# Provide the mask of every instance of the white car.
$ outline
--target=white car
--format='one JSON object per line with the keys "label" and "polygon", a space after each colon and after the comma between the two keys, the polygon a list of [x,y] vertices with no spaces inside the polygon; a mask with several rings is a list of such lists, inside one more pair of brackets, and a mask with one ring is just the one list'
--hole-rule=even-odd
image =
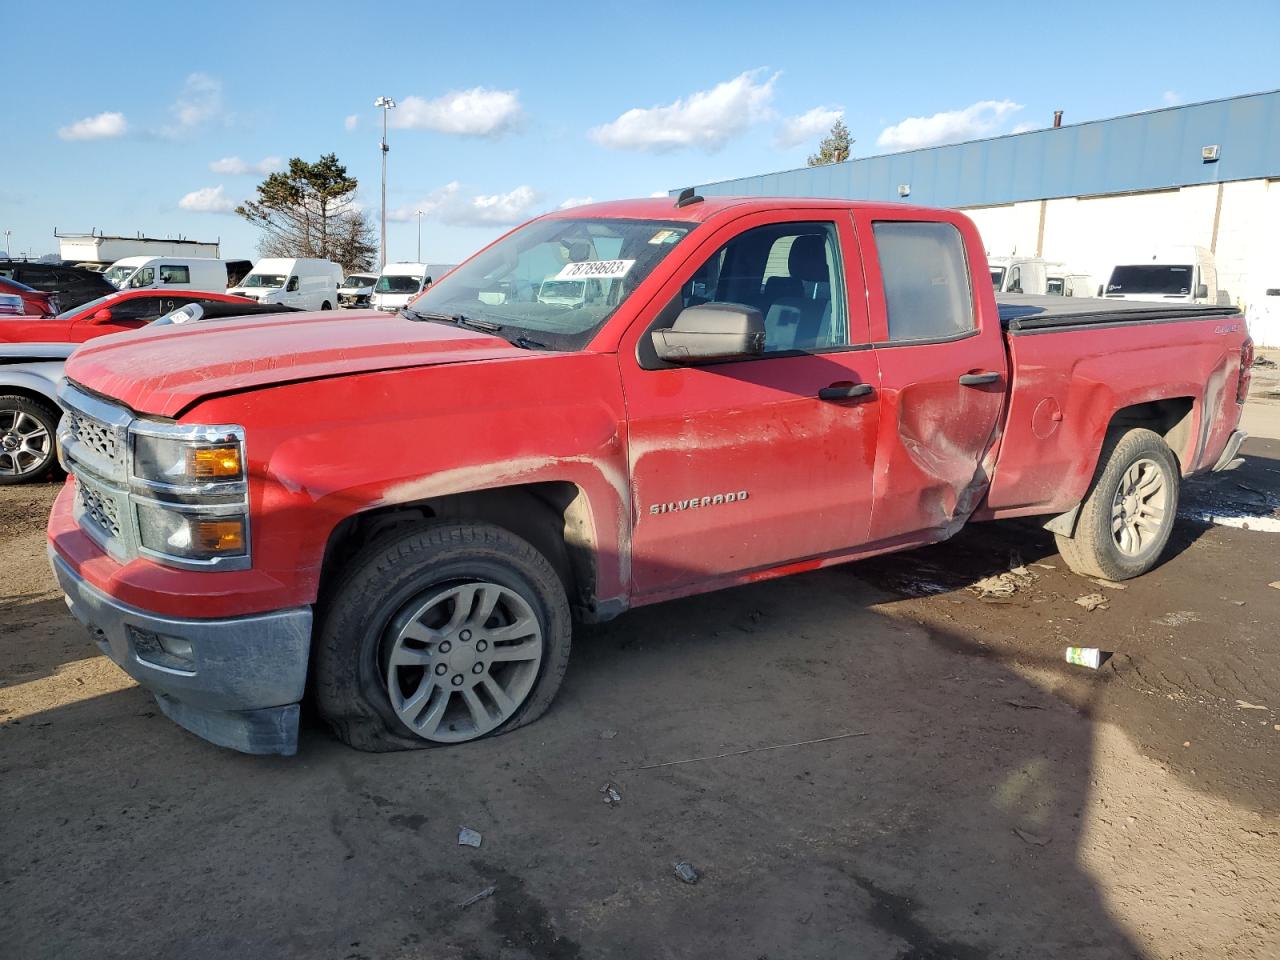
{"label": "white car", "polygon": [[378,276],[375,274],[353,274],[346,277],[338,289],[338,301],[340,306],[345,308],[368,307]]}
{"label": "white car", "polygon": [[328,260],[297,258],[265,258],[258,261],[237,287],[230,289],[228,293],[249,297],[261,303],[275,303],[306,310],[333,310],[338,304],[338,286],[343,280],[341,266]]}

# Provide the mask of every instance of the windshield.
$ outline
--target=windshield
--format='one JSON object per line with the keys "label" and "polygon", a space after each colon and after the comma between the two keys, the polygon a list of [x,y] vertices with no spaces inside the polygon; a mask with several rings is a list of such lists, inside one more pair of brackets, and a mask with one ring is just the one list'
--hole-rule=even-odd
{"label": "windshield", "polygon": [[1136,294],[1155,294],[1171,296],[1190,294],[1193,267],[1189,265],[1167,265],[1145,264],[1118,266],[1113,271],[1105,292],[1113,295]]}
{"label": "windshield", "polygon": [[109,305],[116,300],[120,298],[121,294],[113,293],[76,306],[57,315],[58,319],[68,319],[83,314],[91,314],[101,307]]}
{"label": "windshield", "polygon": [[994,288],[998,291],[1001,289],[1005,272],[1005,268],[1001,267],[992,267],[990,270],[991,280]]}
{"label": "windshield", "polygon": [[415,312],[459,315],[530,333],[529,337],[559,350],[580,348],[695,225],[690,223],[646,220],[559,218],[531,222],[467,262],[427,289],[411,306]]}
{"label": "windshield", "polygon": [[378,277],[374,292],[381,293],[411,294],[416,293],[421,289],[422,281],[418,277],[399,275],[384,275]]}
{"label": "windshield", "polygon": [[342,289],[356,289],[370,286],[376,281],[372,276],[352,275],[344,280],[341,286]]}
{"label": "windshield", "polygon": [[244,288],[278,288],[283,287],[286,279],[284,275],[274,275],[250,273],[244,279],[241,285]]}
{"label": "windshield", "polygon": [[131,266],[115,265],[110,268],[104,273],[104,277],[114,285],[118,287],[122,286],[125,280],[134,273],[137,268],[136,266]]}

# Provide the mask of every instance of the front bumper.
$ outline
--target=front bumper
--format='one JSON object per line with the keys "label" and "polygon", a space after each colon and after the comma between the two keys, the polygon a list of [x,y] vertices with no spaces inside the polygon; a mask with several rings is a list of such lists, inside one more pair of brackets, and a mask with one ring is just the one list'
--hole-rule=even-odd
{"label": "front bumper", "polygon": [[155,696],[162,711],[179,725],[213,743],[246,753],[291,755],[296,752],[300,704],[304,694],[313,614],[307,607],[227,619],[189,619],[158,616],[121,603],[86,582],[50,547],[50,561],[72,614],[87,627],[101,651]]}

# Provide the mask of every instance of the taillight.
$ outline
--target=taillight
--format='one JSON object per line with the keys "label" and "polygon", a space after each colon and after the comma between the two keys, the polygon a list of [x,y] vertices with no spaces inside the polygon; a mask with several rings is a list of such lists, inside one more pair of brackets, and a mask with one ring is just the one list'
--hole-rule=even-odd
{"label": "taillight", "polygon": [[1241,359],[1237,393],[1237,402],[1243,404],[1247,399],[1251,382],[1252,368],[1254,361],[1254,344],[1251,338],[1246,338],[1241,348]]}

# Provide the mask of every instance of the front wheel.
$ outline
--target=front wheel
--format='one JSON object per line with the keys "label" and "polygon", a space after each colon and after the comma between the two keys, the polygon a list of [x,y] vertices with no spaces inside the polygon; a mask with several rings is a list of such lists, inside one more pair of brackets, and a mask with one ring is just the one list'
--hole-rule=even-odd
{"label": "front wheel", "polygon": [[320,310],[324,310],[328,310],[332,309],[331,303],[327,300],[322,303]]}
{"label": "front wheel", "polygon": [[34,481],[48,474],[55,465],[56,457],[55,435],[59,418],[57,412],[46,405],[24,396],[8,395],[0,397],[0,485],[9,485]]}
{"label": "front wheel", "polygon": [[320,713],[345,743],[362,750],[381,751],[460,743],[511,730],[533,721],[547,709],[564,676],[571,644],[571,619],[563,586],[547,559],[523,539],[490,524],[438,521],[389,535],[362,551],[326,603],[317,643],[314,687]]}
{"label": "front wheel", "polygon": [[1140,428],[1110,434],[1104,446],[1095,479],[1080,510],[1074,537],[1055,535],[1060,554],[1074,573],[1113,581],[1122,581],[1145,573],[1155,566],[1169,539],[1178,508],[1181,476],[1177,461],[1162,437],[1150,430]]}

